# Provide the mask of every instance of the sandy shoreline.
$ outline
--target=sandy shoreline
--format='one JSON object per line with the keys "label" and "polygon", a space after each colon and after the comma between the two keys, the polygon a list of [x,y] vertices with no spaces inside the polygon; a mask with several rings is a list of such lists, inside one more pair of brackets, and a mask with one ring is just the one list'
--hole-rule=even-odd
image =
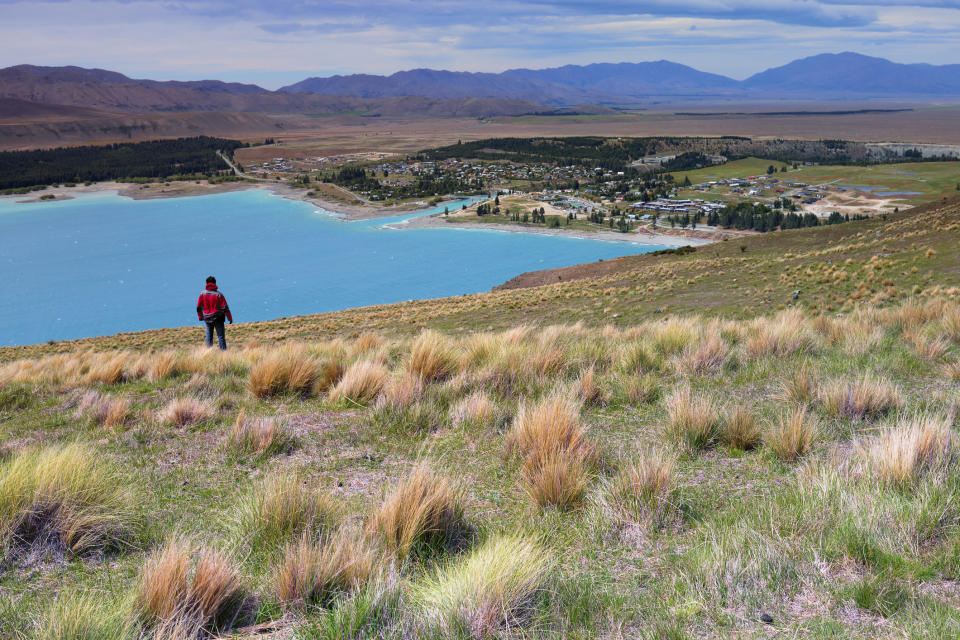
{"label": "sandy shoreline", "polygon": [[[316,196],[307,196],[306,190],[275,183],[226,182],[217,184],[180,182],[167,185],[152,183],[148,186],[110,181],[72,187],[61,186],[15,197],[18,203],[47,202],[72,199],[78,193],[116,192],[120,196],[138,200],[186,197],[208,195],[255,189],[264,189],[288,199],[302,201],[335,214],[345,220],[368,220],[414,213],[425,209],[411,205],[395,207],[380,207],[368,205],[351,205]],[[393,226],[397,228],[447,228],[479,229],[513,233],[531,233],[556,236],[671,247],[690,245],[700,246],[717,241],[712,239],[640,232],[623,233],[612,231],[594,231],[554,229],[518,224],[514,225],[485,223],[448,223],[439,213],[415,218]],[[54,199],[40,200],[40,196],[54,194]]]}
{"label": "sandy shoreline", "polygon": [[396,228],[415,228],[478,229],[514,233],[530,233],[555,236],[649,245],[661,245],[665,247],[700,246],[716,242],[710,239],[685,237],[636,231],[624,234],[616,231],[590,231],[555,229],[518,224],[482,223],[453,223],[445,221],[442,215],[434,214],[409,220],[405,222],[387,225]]}

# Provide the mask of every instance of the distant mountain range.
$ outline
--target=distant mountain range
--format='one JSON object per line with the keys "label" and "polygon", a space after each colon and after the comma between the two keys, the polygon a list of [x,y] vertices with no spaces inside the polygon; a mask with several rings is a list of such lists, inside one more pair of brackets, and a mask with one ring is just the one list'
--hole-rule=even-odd
{"label": "distant mountain range", "polygon": [[392,96],[417,95],[445,98],[472,96],[521,99],[549,105],[564,105],[585,103],[608,104],[628,104],[663,98],[699,98],[750,99],[773,98],[797,99],[880,98],[960,96],[960,65],[901,64],[882,59],[848,52],[813,56],[761,72],[743,81],[716,74],[702,72],[688,66],[666,61],[633,63],[574,65],[539,70],[515,69],[496,74],[440,71],[419,69],[382,76],[363,74],[309,79],[281,88],[282,92],[377,98]]}

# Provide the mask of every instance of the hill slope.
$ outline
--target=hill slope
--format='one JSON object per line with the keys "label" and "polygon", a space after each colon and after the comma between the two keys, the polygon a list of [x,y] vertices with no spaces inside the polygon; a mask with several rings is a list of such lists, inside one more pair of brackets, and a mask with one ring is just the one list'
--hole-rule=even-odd
{"label": "hill slope", "polygon": [[[204,637],[211,628],[234,637],[358,638],[768,638],[955,637],[960,621],[957,592],[960,522],[960,287],[960,203],[956,200],[892,218],[768,235],[679,254],[626,259],[598,278],[537,288],[374,308],[230,328],[246,345],[226,352],[197,348],[198,329],[154,332],[31,349],[61,354],[0,364],[0,637],[105,638]],[[700,314],[653,314],[652,304]],[[447,332],[419,332],[428,323]]]}

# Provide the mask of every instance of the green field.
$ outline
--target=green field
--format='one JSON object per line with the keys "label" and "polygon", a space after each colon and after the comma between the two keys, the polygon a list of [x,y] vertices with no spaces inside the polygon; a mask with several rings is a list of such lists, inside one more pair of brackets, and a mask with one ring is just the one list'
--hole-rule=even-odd
{"label": "green field", "polygon": [[[917,191],[924,195],[907,198],[914,204],[932,201],[955,190],[960,181],[960,162],[921,162],[862,166],[844,165],[800,166],[796,169],[788,168],[787,172],[777,172],[774,177],[814,185],[830,183],[839,184],[886,187],[894,191]],[[779,170],[785,163],[756,158],[747,158],[712,167],[674,173],[675,183],[681,183],[688,176],[693,184],[716,180],[766,175],[766,170],[771,164]]]}

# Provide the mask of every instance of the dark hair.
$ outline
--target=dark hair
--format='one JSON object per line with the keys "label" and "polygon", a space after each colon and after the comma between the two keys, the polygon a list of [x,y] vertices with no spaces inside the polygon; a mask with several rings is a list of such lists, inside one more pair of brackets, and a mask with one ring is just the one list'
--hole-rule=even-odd
{"label": "dark hair", "polygon": [[206,283],[211,283],[215,284],[216,282],[216,278],[213,276],[208,276],[206,279]]}

